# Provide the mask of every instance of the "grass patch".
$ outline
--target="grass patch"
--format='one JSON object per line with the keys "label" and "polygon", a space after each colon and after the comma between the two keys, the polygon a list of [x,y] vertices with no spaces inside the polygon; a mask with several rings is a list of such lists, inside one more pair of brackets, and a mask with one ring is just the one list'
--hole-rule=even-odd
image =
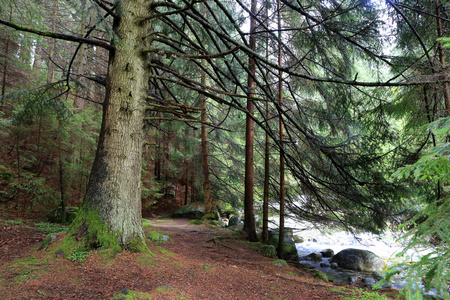
{"label": "grass patch", "polygon": [[340,297],[345,300],[391,300],[387,296],[380,294],[376,292],[368,291],[363,289],[357,288],[351,288],[340,287],[336,288],[331,288],[330,291],[342,294]]}
{"label": "grass patch", "polygon": [[9,268],[11,272],[14,276],[13,280],[16,282],[24,282],[33,279],[38,278],[40,271],[45,271],[47,265],[49,265],[49,262],[37,259],[37,258],[33,256],[28,258],[20,260],[15,261],[9,264]]}
{"label": "grass patch", "polygon": [[156,244],[156,249],[159,254],[170,256],[174,256],[175,255],[171,252],[165,249],[161,246],[158,244]]}
{"label": "grass patch", "polygon": [[189,220],[189,225],[202,225],[203,223],[203,221],[202,220],[194,219],[190,221]]}
{"label": "grass patch", "polygon": [[143,226],[146,227],[152,227],[153,226],[150,221],[151,220],[143,219]]}
{"label": "grass patch", "polygon": [[203,269],[207,272],[209,272],[211,268],[212,268],[214,267],[208,264],[204,265],[203,264]]}
{"label": "grass patch", "polygon": [[91,254],[91,251],[85,251],[77,249],[75,250],[74,250],[69,254],[67,258],[73,262],[82,262],[85,258]]}
{"label": "grass patch", "polygon": [[155,255],[145,254],[141,254],[141,255],[137,257],[137,260],[140,265],[150,266],[154,266],[158,264],[154,261],[154,259]]}
{"label": "grass patch", "polygon": [[297,274],[293,272],[290,271],[286,273],[290,274],[289,275],[297,276]]}
{"label": "grass patch", "polygon": [[120,292],[115,294],[114,295],[114,299],[117,300],[133,300],[137,299],[141,300],[148,299],[153,299],[154,296],[148,293],[140,292],[127,289],[125,289]]}
{"label": "grass patch", "polygon": [[2,223],[10,225],[19,225],[23,224],[23,221],[21,219],[15,220],[6,220],[0,219],[0,223]]}
{"label": "grass patch", "polygon": [[55,223],[41,222],[39,223],[35,223],[35,226],[43,233],[47,234],[63,232],[68,230],[70,228],[69,227],[59,224]]}
{"label": "grass patch", "polygon": [[161,286],[156,288],[155,291],[166,296],[169,296],[170,298],[171,299],[176,300],[174,299],[183,300],[187,300],[187,299],[182,293],[171,286],[169,285],[164,285],[166,286]]}

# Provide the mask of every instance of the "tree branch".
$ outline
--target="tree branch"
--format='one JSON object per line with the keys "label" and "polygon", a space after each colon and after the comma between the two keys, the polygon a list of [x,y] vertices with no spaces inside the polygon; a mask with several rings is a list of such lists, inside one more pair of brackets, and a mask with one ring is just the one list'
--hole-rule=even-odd
{"label": "tree branch", "polygon": [[110,15],[115,18],[119,17],[118,16],[114,11],[114,5],[112,9],[108,7],[103,3],[106,1],[98,0],[94,0],[95,3],[103,9]]}
{"label": "tree branch", "polygon": [[67,34],[59,33],[44,31],[39,30],[30,28],[16,24],[0,18],[0,24],[7,26],[20,31],[27,32],[39,35],[57,39],[75,42],[84,43],[97,46],[109,50],[113,49],[113,46],[107,42],[96,40],[81,37],[73,35]]}

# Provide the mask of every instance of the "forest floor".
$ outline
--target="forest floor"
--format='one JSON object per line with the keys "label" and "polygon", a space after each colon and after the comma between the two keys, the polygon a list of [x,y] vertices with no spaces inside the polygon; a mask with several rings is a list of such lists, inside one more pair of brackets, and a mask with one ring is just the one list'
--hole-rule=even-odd
{"label": "forest floor", "polygon": [[[306,271],[291,264],[286,267],[273,264],[276,259],[265,257],[256,251],[258,245],[244,241],[239,235],[228,230],[207,225],[189,225],[186,219],[150,219],[144,228],[147,237],[152,236],[155,232],[169,236],[171,241],[163,242],[154,242],[148,237],[147,241],[151,254],[144,254],[124,252],[114,253],[105,249],[96,250],[89,253],[77,251],[65,256],[58,252],[58,241],[66,233],[56,233],[57,240],[45,250],[37,250],[45,237],[41,227],[46,225],[35,220],[8,219],[0,213],[0,299],[210,299],[326,299],[368,299],[365,291],[352,286],[335,285],[316,279]],[[395,291],[388,290],[381,292],[390,299],[394,299]]]}

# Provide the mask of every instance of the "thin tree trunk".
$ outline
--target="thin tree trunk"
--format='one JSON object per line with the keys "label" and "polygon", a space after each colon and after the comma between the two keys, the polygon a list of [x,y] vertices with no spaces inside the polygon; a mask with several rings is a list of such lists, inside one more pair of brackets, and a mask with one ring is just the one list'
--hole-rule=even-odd
{"label": "thin tree trunk", "polygon": [[[245,156],[245,177],[244,212],[244,224],[243,231],[247,233],[247,238],[251,241],[257,241],[256,228],[255,224],[253,204],[254,200],[254,171],[253,166],[254,156],[253,152],[254,136],[254,122],[252,118],[247,115],[246,120],[246,133]],[[253,115],[254,111],[254,105],[253,100],[255,89],[255,83],[252,76],[255,76],[256,72],[255,62],[253,57],[249,55],[249,69],[251,74],[248,75],[248,89],[247,110],[249,114]],[[256,49],[256,41],[255,37],[256,21],[255,16],[257,12],[257,4],[256,0],[252,0],[251,2],[250,35],[249,43],[252,50]]]}
{"label": "thin tree trunk", "polygon": [[[263,221],[261,237],[261,242],[267,244],[268,242],[268,228],[269,206],[269,190],[270,168],[270,161],[269,163],[270,155],[270,135],[266,132],[265,140],[264,177],[263,200]],[[269,33],[266,33],[266,59],[269,60]],[[266,113],[267,127],[269,127],[268,123],[270,118],[269,105],[269,101],[266,101]],[[264,17],[268,20],[268,15],[269,13],[268,6],[266,3],[266,7],[265,11],[266,15]],[[268,78],[269,74],[269,70],[267,70],[266,77]],[[268,21],[267,23],[267,27],[269,27]]]}
{"label": "thin tree trunk", "polygon": [[[1,97],[2,95],[3,97],[6,93],[6,86],[8,63],[9,45],[10,42],[8,38],[6,41],[4,57],[4,62],[2,78],[2,82]],[[4,98],[2,97],[2,99],[0,105],[0,110],[4,109],[3,108],[4,102]]]}
{"label": "thin tree trunk", "polygon": [[[52,61],[51,60],[54,54],[56,46],[56,39],[52,39],[49,41],[50,45],[48,54],[47,65],[47,83],[52,83],[54,80],[54,65]],[[51,19],[51,31],[55,33],[56,23],[57,4],[57,0],[53,0],[52,12]]]}
{"label": "thin tree trunk", "polygon": [[[77,54],[78,58],[75,69],[76,69],[76,73],[77,85],[75,91],[74,103],[74,107],[80,110],[84,108],[85,104],[85,100],[82,98],[89,98],[89,96],[87,84],[87,80],[82,76],[80,76],[85,70],[87,63],[86,52],[86,45],[82,44]],[[81,17],[80,28],[80,36],[82,36],[86,26],[86,18],[85,14]]]}
{"label": "thin tree trunk", "polygon": [[[447,76],[445,72],[445,63],[444,49],[443,48],[442,43],[438,43],[438,51],[440,63],[440,67],[439,72],[440,73],[444,72],[442,75],[442,80],[444,81],[443,86],[443,92],[445,104],[445,114],[446,116],[450,116],[450,97],[449,88],[447,80]],[[440,5],[438,0],[435,0],[436,16],[437,16],[436,21],[437,19],[437,31],[438,37],[442,37],[443,36],[443,32],[442,25],[440,17]]]}
{"label": "thin tree trunk", "polygon": [[188,203],[188,194],[189,190],[188,185],[188,178],[187,176],[185,187],[185,198],[184,205],[187,205]]}
{"label": "thin tree trunk", "polygon": [[[205,94],[201,94],[201,123],[201,139],[202,159],[203,181],[204,198],[205,208],[205,213],[213,213],[213,207],[211,193],[210,176],[208,158],[208,150],[207,131],[206,120],[207,122],[206,105],[206,98]],[[206,76],[205,71],[202,70],[201,75],[201,82],[202,86],[206,86]],[[204,59],[201,64],[206,67],[206,62]],[[206,7],[204,4],[204,14],[206,17]]]}
{"label": "thin tree trunk", "polygon": [[[284,249],[284,242],[285,230],[284,226],[285,220],[285,171],[283,151],[284,147],[283,145],[284,141],[284,127],[282,114],[283,104],[283,82],[282,78],[283,74],[280,67],[279,75],[279,79],[278,88],[279,96],[280,114],[279,118],[280,152],[280,197],[279,201],[280,205],[279,220],[279,239],[278,243],[277,252],[280,257]],[[278,26],[278,63],[281,68],[282,65],[282,59],[281,36],[281,5],[279,0],[277,2]]]}
{"label": "thin tree trunk", "polygon": [[[6,88],[8,63],[8,59],[10,42],[10,36],[6,36],[6,42],[4,56],[4,61],[2,81],[1,96],[4,96],[6,93]],[[2,97],[0,104],[0,111],[4,110],[3,109],[4,103],[4,98]],[[10,3],[10,10],[9,21],[11,21],[12,17],[12,6]]]}

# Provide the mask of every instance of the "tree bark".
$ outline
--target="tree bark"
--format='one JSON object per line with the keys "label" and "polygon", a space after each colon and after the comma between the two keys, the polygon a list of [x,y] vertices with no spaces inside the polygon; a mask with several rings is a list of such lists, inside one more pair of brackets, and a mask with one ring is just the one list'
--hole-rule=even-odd
{"label": "tree bark", "polygon": [[280,184],[279,201],[280,205],[279,218],[279,237],[277,251],[278,255],[281,255],[284,249],[284,235],[285,230],[284,226],[285,220],[285,171],[283,151],[284,135],[284,128],[282,111],[283,107],[283,81],[282,79],[283,73],[281,69],[282,65],[282,59],[281,36],[281,5],[279,0],[277,2],[278,28],[278,63],[280,67],[279,74],[278,90],[279,94],[279,101],[280,109],[279,124],[280,146]]}
{"label": "tree bark", "polygon": [[[6,87],[8,72],[8,66],[10,39],[9,33],[8,35],[3,38],[5,38],[5,42],[4,61],[2,79],[1,96],[5,95],[6,93]],[[2,98],[0,102],[0,111],[3,111],[4,99],[3,96]],[[11,22],[12,16],[12,6],[10,3],[10,10],[9,19]]]}
{"label": "tree bark", "polygon": [[[266,132],[265,139],[264,176],[263,199],[263,221],[261,237],[261,242],[267,244],[268,242],[268,229],[269,207],[269,190],[270,168],[270,137],[268,132]],[[266,60],[270,59],[269,58],[269,34],[267,31],[266,36]],[[266,101],[266,114],[267,126],[269,129],[269,121],[270,117],[269,106],[269,101]],[[268,5],[266,5],[265,13],[264,17],[267,21],[266,27],[269,27],[268,19],[269,11]],[[266,77],[269,78],[269,70],[267,70]]]}
{"label": "tree bark", "polygon": [[[256,228],[255,223],[253,206],[254,200],[254,171],[253,166],[254,156],[253,152],[254,136],[254,122],[252,118],[247,115],[246,120],[246,133],[245,156],[245,173],[244,216],[244,224],[243,231],[247,234],[247,238],[251,241],[257,241]],[[247,110],[249,114],[253,115],[254,111],[254,105],[253,100],[255,88],[255,82],[252,76],[255,76],[256,72],[255,59],[251,56],[249,56],[249,67],[250,73],[248,77],[248,87]],[[255,16],[257,12],[257,4],[256,0],[251,1],[250,33],[249,43],[252,50],[256,50],[256,40],[255,36],[256,24],[256,20]]]}
{"label": "tree bark", "polygon": [[[206,96],[202,94],[201,97],[202,104],[201,119],[202,123],[201,128],[201,139],[202,159],[203,181],[204,196],[205,210],[206,213],[211,213],[213,210],[212,200],[211,193],[211,189],[209,172],[208,153],[207,131],[206,122]],[[203,71],[202,78],[202,85],[205,85],[205,75]]]}
{"label": "tree bark", "polygon": [[[447,76],[445,72],[445,60],[444,51],[442,43],[438,43],[438,50],[440,65],[440,67],[438,71],[439,73],[443,73],[442,78],[443,82],[444,80],[443,86],[443,90],[445,109],[445,116],[450,116],[450,95],[449,88],[447,80]],[[443,36],[442,21],[441,23],[440,14],[440,5],[438,0],[435,0],[436,16],[437,16],[436,21],[437,19],[437,32],[438,38]]]}
{"label": "tree bark", "polygon": [[[50,39],[49,44],[49,48],[47,62],[47,83],[52,83],[54,80],[54,63],[52,62],[52,58],[54,54],[56,45],[56,40],[54,39]],[[57,0],[53,0],[52,8],[51,23],[51,31],[55,33],[56,23],[57,4]]]}
{"label": "tree bark", "polygon": [[150,46],[151,41],[145,38],[150,35],[151,27],[148,22],[140,22],[141,19],[148,16],[151,10],[151,3],[145,0],[126,0],[118,1],[116,11],[119,16],[114,22],[113,29],[120,41],[116,43],[116,49],[110,53],[106,93],[101,130],[97,152],[81,211],[71,231],[80,239],[84,238],[90,247],[105,246],[119,250],[124,249],[135,251],[148,251],[145,245],[141,214],[141,175],[143,146],[145,139],[144,128],[145,100],[147,96],[149,71],[145,64],[149,61],[147,55],[142,54],[141,48]]}
{"label": "tree bark", "polygon": [[[207,119],[206,108],[206,94],[201,94],[201,122],[201,140],[202,160],[203,182],[204,197],[205,209],[205,213],[213,213],[213,206],[211,194],[210,174],[209,170],[208,153],[207,128],[206,123]],[[206,74],[204,70],[202,70],[201,75],[201,82],[202,86],[206,86]],[[205,17],[207,12],[205,4],[203,5],[204,9],[204,13]],[[202,59],[202,65],[206,67],[206,61]]]}

